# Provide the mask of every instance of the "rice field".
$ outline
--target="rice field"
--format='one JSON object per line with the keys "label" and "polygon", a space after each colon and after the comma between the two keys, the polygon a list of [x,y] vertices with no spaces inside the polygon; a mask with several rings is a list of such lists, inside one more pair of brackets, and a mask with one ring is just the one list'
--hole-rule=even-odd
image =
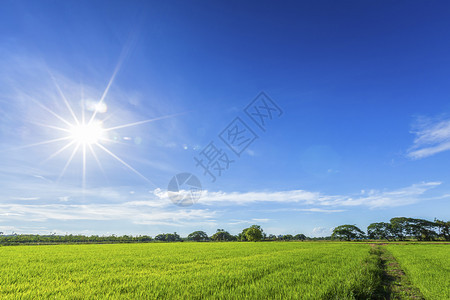
{"label": "rice field", "polygon": [[394,256],[413,285],[419,289],[426,299],[434,299],[438,300],[445,299],[450,299],[450,246],[445,244],[405,244],[403,245],[389,245],[385,246]]}
{"label": "rice field", "polygon": [[95,245],[12,246],[0,248],[0,298],[4,299],[20,297],[30,299],[38,297],[65,298],[156,298],[185,299],[214,298],[223,299],[236,298],[261,299],[265,298],[280,299],[321,299],[328,298],[351,299],[357,297],[369,297],[375,290],[376,266],[370,267],[369,252],[371,246],[340,243],[293,243],[167,243]]}
{"label": "rice field", "polygon": [[[116,244],[29,246],[18,246],[0,247],[0,299],[73,298],[118,298],[126,299],[149,298],[175,299],[379,299],[383,271],[375,249],[368,244],[356,243],[308,242],[226,243],[183,243]],[[384,247],[392,251],[414,283],[428,299],[449,299],[449,270],[448,245],[389,245]]]}

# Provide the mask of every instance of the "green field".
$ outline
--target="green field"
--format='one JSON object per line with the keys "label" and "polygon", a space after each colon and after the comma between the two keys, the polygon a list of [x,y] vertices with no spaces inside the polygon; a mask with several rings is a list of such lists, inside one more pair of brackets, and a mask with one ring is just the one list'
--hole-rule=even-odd
{"label": "green field", "polygon": [[[0,299],[49,297],[54,298],[163,298],[178,299],[195,298],[304,299],[366,299],[375,298],[376,290],[380,284],[380,267],[370,245],[353,243],[276,242],[268,243],[158,243],[136,244],[24,246],[0,247]],[[448,280],[448,257],[442,257],[447,245],[425,246],[411,246],[411,249],[417,250],[417,263],[407,264],[410,258],[401,255],[412,255],[408,245],[393,246],[388,249],[399,255],[401,262],[411,275],[414,281],[430,299],[437,299],[446,293],[429,287],[438,282],[443,289],[442,281],[434,281],[433,276],[442,276]],[[424,263],[441,270],[433,274],[419,271]],[[446,269],[438,263],[443,260],[447,262]]]}
{"label": "green field", "polygon": [[394,256],[414,286],[416,286],[427,299],[450,299],[450,249],[449,245],[437,244],[432,245],[428,244],[408,244],[406,245],[387,245],[386,247]]}

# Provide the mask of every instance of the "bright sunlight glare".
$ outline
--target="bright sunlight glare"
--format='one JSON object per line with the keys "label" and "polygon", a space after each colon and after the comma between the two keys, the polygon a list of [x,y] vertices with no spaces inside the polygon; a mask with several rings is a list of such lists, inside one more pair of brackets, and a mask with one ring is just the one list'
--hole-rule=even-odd
{"label": "bright sunlight glare", "polygon": [[75,142],[82,145],[92,145],[98,143],[104,136],[105,132],[102,126],[102,122],[92,122],[94,123],[83,124],[79,124],[72,127],[70,131],[70,138]]}

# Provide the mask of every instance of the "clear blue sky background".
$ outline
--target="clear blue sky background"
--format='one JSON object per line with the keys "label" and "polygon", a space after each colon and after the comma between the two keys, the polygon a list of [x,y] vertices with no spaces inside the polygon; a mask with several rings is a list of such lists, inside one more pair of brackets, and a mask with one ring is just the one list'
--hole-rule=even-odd
{"label": "clear blue sky background", "polygon": [[[211,234],[219,227],[235,233],[252,224],[260,224],[267,233],[304,233],[311,236],[329,235],[332,227],[347,223],[364,228],[373,221],[386,221],[395,216],[449,219],[450,179],[450,84],[450,4],[445,2],[399,1],[151,1],[3,1],[0,18],[0,231],[21,233],[150,234],[175,231],[183,235],[198,229]],[[86,176],[83,184],[81,151],[76,152],[62,175],[74,147],[68,147],[47,160],[69,141],[33,145],[64,136],[68,133],[50,127],[67,126],[49,110],[74,123],[58,87],[79,119],[92,114],[89,105],[100,100],[109,82],[111,86],[103,100],[108,109],[96,113],[105,128],[163,117],[167,118],[109,131],[104,146],[123,162],[94,145],[99,164],[89,150],[86,159]],[[214,183],[197,167],[194,159],[211,140],[227,151],[217,135],[238,115],[260,136],[239,158],[228,153],[235,161]],[[191,172],[201,180],[204,191],[197,204],[187,207],[174,206],[165,193],[171,177],[180,172]],[[264,133],[248,119],[242,109],[264,90],[283,110],[283,115],[272,120]],[[126,167],[122,162],[135,169],[140,175]]]}

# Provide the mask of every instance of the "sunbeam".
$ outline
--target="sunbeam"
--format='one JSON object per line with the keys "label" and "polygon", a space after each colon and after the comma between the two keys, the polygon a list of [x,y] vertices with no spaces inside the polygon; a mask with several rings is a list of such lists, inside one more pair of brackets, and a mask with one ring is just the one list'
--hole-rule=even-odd
{"label": "sunbeam", "polygon": [[30,144],[18,147],[11,149],[12,150],[17,150],[22,149],[39,146],[42,145],[54,143],[62,141],[71,139],[71,137],[69,136],[65,136],[67,137],[58,138],[50,140],[48,140],[41,142]]}
{"label": "sunbeam", "polygon": [[32,101],[45,110],[57,118],[61,121],[65,123],[66,125],[71,126],[73,125],[68,121],[62,117],[55,113],[55,112],[48,108],[44,105],[38,101],[33,98],[30,98]]}
{"label": "sunbeam", "polygon": [[64,175],[67,169],[74,157],[79,148],[80,144],[77,144],[69,158],[64,167],[59,177],[58,178],[58,183]]}
{"label": "sunbeam", "polygon": [[82,187],[84,191],[86,184],[86,144],[82,144],[82,155],[83,159],[82,164]]}
{"label": "sunbeam", "polygon": [[102,172],[106,179],[106,174],[100,161],[98,158],[97,154],[96,154],[94,149],[93,149],[92,145],[88,145],[89,148],[92,155],[97,163],[97,164],[99,168]]}
{"label": "sunbeam", "polygon": [[[117,74],[121,67],[123,61],[125,57],[125,47],[118,62],[108,83],[97,105],[101,105],[104,101],[114,81]],[[97,114],[98,110],[94,110],[94,112],[90,119],[89,123],[91,123],[95,118]]]}
{"label": "sunbeam", "polygon": [[157,185],[143,175],[128,164],[113,153],[109,150],[100,144],[98,142],[96,145],[118,161],[128,168],[136,174],[142,178],[146,181],[150,183],[155,186]]}
{"label": "sunbeam", "polygon": [[152,119],[145,120],[127,124],[117,126],[104,129],[104,131],[108,131],[130,127],[139,125],[147,123],[156,121],[173,117],[185,114],[185,112],[181,113],[180,113],[164,116]]}
{"label": "sunbeam", "polygon": [[48,128],[53,129],[60,130],[58,131],[70,132],[70,130],[68,129],[56,126],[45,124],[40,123],[36,122],[31,122],[32,124]]}
{"label": "sunbeam", "polygon": [[80,124],[80,123],[73,110],[64,94],[61,89],[59,85],[53,75],[50,72],[50,75],[58,91],[66,106],[70,112],[72,116],[76,123],[76,124]]}
{"label": "sunbeam", "polygon": [[63,147],[59,149],[59,150],[55,152],[42,162],[41,164],[43,164],[47,162],[53,158],[55,157],[66,149],[73,145],[76,141],[73,140],[67,144]]}

